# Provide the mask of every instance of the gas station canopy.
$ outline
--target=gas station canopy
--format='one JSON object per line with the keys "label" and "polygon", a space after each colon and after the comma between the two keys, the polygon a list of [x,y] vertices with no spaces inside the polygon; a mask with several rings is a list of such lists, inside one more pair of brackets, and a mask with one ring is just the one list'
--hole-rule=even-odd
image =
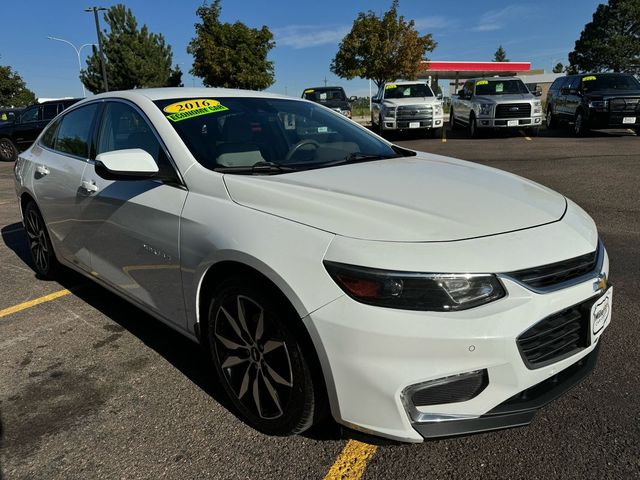
{"label": "gas station canopy", "polygon": [[451,79],[453,80],[473,78],[483,76],[513,76],[531,71],[531,62],[490,62],[448,61],[423,61],[420,66],[418,76],[419,78],[435,77],[438,79]]}

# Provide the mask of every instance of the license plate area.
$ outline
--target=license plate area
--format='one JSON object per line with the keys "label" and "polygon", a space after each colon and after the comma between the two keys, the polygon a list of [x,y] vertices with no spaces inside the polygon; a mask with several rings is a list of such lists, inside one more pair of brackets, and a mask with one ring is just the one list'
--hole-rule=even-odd
{"label": "license plate area", "polygon": [[636,122],[636,117],[623,117],[623,124],[635,124]]}
{"label": "license plate area", "polygon": [[420,128],[420,122],[410,122],[409,124],[409,128]]}
{"label": "license plate area", "polygon": [[508,120],[507,122],[507,126],[510,127],[518,126],[519,124],[518,120]]}

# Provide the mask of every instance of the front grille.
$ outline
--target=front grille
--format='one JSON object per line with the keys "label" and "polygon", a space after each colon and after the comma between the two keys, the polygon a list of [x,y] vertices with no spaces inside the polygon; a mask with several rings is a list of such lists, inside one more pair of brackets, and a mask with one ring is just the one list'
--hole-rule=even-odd
{"label": "front grille", "polygon": [[525,363],[529,369],[539,368],[567,357],[590,345],[589,326],[591,308],[597,298],[593,298],[587,301],[561,311],[545,318],[520,335],[517,339],[518,348]]}
{"label": "front grille", "polygon": [[560,284],[580,277],[596,270],[598,263],[598,248],[594,252],[567,260],[541,266],[508,273],[506,275],[533,289],[550,289]]}
{"label": "front grille", "polygon": [[427,119],[432,119],[432,106],[416,105],[406,105],[404,106],[399,106],[396,111],[396,116],[397,120],[411,121],[415,121]]}
{"label": "front grille", "polygon": [[530,117],[531,113],[531,105],[528,103],[512,103],[508,104],[498,104],[496,107],[496,111],[495,118],[511,118]]}
{"label": "front grille", "polygon": [[611,112],[634,113],[640,113],[640,98],[617,98],[609,100],[609,107]]}

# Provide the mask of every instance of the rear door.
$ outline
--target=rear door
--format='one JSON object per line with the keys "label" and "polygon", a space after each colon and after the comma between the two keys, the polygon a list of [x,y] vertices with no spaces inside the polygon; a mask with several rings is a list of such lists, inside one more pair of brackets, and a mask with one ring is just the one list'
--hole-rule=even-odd
{"label": "rear door", "polygon": [[41,109],[43,108],[39,105],[33,105],[22,112],[19,123],[14,124],[14,140],[17,148],[21,151],[29,147],[35,140],[47,124],[48,121],[43,123]]}
{"label": "rear door", "polygon": [[38,206],[46,222],[55,251],[59,256],[85,270],[89,270],[89,258],[84,246],[84,241],[82,212],[87,203],[88,192],[82,188],[81,180],[90,155],[93,132],[99,108],[99,103],[93,103],[73,110],[58,119],[48,128],[38,146],[30,150],[31,154],[29,160],[35,164],[33,183],[33,188]]}
{"label": "rear door", "polygon": [[144,114],[131,103],[115,100],[106,102],[98,130],[96,154],[118,150],[140,148],[151,154],[160,170],[158,179],[112,180],[102,178],[96,173],[94,161],[89,162],[81,181],[90,192],[84,218],[86,247],[90,253],[92,270],[105,282],[183,328],[186,323],[181,284],[179,245],[180,216],[187,196],[187,192],[163,144]]}

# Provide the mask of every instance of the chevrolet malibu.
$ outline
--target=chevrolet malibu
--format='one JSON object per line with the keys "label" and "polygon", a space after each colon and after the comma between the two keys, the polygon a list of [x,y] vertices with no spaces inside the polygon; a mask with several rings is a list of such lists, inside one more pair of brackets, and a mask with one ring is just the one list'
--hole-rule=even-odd
{"label": "chevrolet malibu", "polygon": [[250,91],[181,88],[112,92],[85,99],[59,115],[15,163],[16,188],[35,270],[40,277],[52,277],[63,265],[82,273],[204,347],[212,358],[211,366],[238,413],[251,426],[270,435],[302,433],[327,414],[349,429],[406,442],[528,424],[538,409],[586,377],[595,366],[601,335],[611,320],[612,287],[607,284],[609,261],[593,220],[571,200],[540,185],[508,173],[469,162],[407,150],[390,143],[335,112],[312,102]]}

